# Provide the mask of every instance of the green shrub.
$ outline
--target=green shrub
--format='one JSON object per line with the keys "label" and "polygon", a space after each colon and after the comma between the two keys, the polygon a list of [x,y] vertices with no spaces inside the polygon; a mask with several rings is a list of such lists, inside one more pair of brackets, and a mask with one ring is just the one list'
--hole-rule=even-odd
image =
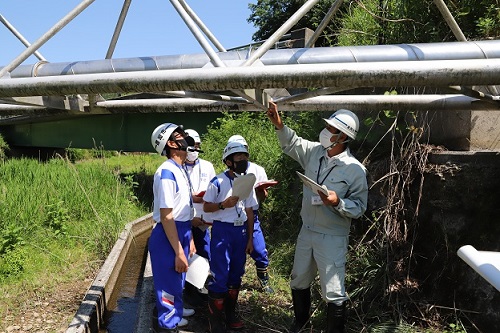
{"label": "green shrub", "polygon": [[9,252],[25,244],[24,235],[24,231],[22,227],[14,224],[9,224],[3,228],[1,233],[0,244],[0,255],[4,255]]}
{"label": "green shrub", "polygon": [[67,222],[70,218],[68,209],[62,200],[55,203],[47,205],[47,214],[46,225],[53,231],[55,235],[66,235],[68,227],[67,226]]}
{"label": "green shrub", "polygon": [[105,150],[105,147],[101,146],[97,146],[91,149],[67,148],[65,150],[67,158],[73,162],[85,160],[96,159],[103,159],[118,155],[118,152],[115,151]]}
{"label": "green shrub", "polygon": [[67,158],[71,161],[74,162],[91,158],[91,154],[88,149],[67,148],[66,148],[65,150]]}
{"label": "green shrub", "polygon": [[0,281],[3,281],[9,278],[14,277],[18,277],[24,272],[25,268],[25,262],[28,254],[26,253],[25,249],[19,248],[7,252],[0,256]]}
{"label": "green shrub", "polygon": [[4,161],[6,157],[6,151],[10,150],[8,145],[4,140],[2,136],[0,134],[0,161]]}
{"label": "green shrub", "polygon": [[497,38],[500,34],[500,5],[498,1],[494,4],[488,3],[488,1],[484,1],[483,6],[485,12],[483,17],[478,18],[476,22],[479,32],[483,35],[488,38]]}

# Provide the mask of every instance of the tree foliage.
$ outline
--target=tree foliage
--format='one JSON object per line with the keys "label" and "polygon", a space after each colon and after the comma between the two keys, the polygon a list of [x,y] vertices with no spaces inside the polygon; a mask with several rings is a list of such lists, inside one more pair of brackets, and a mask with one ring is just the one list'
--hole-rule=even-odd
{"label": "tree foliage", "polygon": [[[268,38],[302,6],[307,1],[299,0],[285,0],[281,1],[265,0],[258,0],[256,4],[248,4],[252,13],[247,21],[254,24],[258,28],[257,32],[253,35],[253,41],[259,41],[264,40]],[[291,30],[296,30],[306,28],[314,29],[318,26],[329,9],[336,0],[324,0],[319,3],[296,24]],[[333,43],[332,37],[333,31],[338,30],[336,26],[337,22],[333,22],[326,30],[326,32],[319,40],[317,45],[323,44],[328,45]]]}
{"label": "tree foliage", "polygon": [[[344,2],[317,42],[315,46],[350,45],[364,45],[435,42],[453,41],[457,40],[433,0],[416,1],[408,0],[352,0]],[[452,15],[468,40],[494,38],[500,35],[500,0],[454,0],[446,3]],[[252,38],[256,41],[267,39],[307,1],[303,0],[258,0],[256,4],[249,4],[251,14],[247,21],[254,24],[258,29]],[[335,0],[322,0],[290,30],[305,28],[316,29]]]}

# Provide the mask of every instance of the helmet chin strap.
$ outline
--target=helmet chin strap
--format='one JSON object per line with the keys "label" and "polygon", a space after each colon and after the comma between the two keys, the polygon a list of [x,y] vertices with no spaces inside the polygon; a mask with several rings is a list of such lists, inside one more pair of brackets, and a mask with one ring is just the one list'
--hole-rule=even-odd
{"label": "helmet chin strap", "polygon": [[[188,136],[187,136],[182,139],[184,140],[173,140],[176,144],[179,147],[175,148],[171,148],[171,149],[181,151],[189,151],[193,152],[195,151],[202,152],[194,147],[195,143],[194,139],[192,137]],[[184,141],[186,145],[186,146],[179,144],[179,141]]]}
{"label": "helmet chin strap", "polygon": [[327,151],[333,148],[339,144],[345,144],[351,141],[352,141],[352,139],[346,136],[346,139],[344,141],[340,142],[339,141],[340,135],[341,137],[342,132],[338,134],[336,140],[327,148]]}
{"label": "helmet chin strap", "polygon": [[198,148],[189,146],[189,147],[186,148],[188,152],[196,152],[203,153],[203,151]]}
{"label": "helmet chin strap", "polygon": [[[188,142],[185,138],[182,140],[172,140],[176,143],[177,147],[175,148],[169,148],[172,150],[185,151],[187,152],[190,147],[191,149],[190,144],[192,142]],[[186,145],[180,143],[179,142],[185,143]],[[193,146],[194,144],[194,139],[192,144]],[[191,139],[190,137],[186,137],[186,138],[190,138]]]}
{"label": "helmet chin strap", "polygon": [[203,151],[194,147],[186,146],[188,147],[182,147],[172,148],[169,149],[173,150],[183,151],[192,152],[196,152],[203,153]]}
{"label": "helmet chin strap", "polygon": [[328,146],[327,150],[329,150],[333,148],[339,144],[339,140],[341,133],[337,133],[339,134],[334,134],[331,136],[336,135],[336,140],[329,146]]}
{"label": "helmet chin strap", "polygon": [[237,173],[234,169],[230,169],[232,170],[235,177],[236,178],[246,175],[246,170],[245,172],[241,174]]}
{"label": "helmet chin strap", "polygon": [[191,152],[196,152],[203,153],[203,151],[201,149],[194,147],[195,143],[194,139],[188,136],[185,139],[187,146],[181,146],[179,144],[176,139],[175,143],[179,146],[181,147],[176,148],[172,148],[172,149],[177,150]]}

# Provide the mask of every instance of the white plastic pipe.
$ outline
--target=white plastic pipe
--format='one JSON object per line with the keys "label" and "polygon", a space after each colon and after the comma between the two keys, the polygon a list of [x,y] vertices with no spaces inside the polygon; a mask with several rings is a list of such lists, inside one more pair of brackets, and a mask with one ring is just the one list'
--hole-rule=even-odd
{"label": "white plastic pipe", "polygon": [[500,252],[484,251],[477,251],[473,246],[469,245],[465,245],[460,248],[457,252],[458,256],[463,260],[486,280],[492,285],[500,292]]}

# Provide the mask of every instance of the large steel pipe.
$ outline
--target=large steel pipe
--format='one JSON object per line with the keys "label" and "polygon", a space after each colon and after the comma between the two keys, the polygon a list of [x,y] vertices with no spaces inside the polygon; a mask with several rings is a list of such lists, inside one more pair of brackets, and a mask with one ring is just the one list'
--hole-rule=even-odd
{"label": "large steel pipe", "polygon": [[175,70],[151,71],[128,73],[90,74],[72,76],[8,79],[0,80],[0,97],[17,97],[43,95],[66,95],[86,93],[90,94],[107,93],[156,92],[175,90],[210,91],[217,90],[283,88],[338,87],[348,86],[353,87],[420,86],[443,87],[457,85],[493,85],[500,84],[500,59],[489,59],[487,60],[455,60],[407,62],[356,63],[338,64],[289,65],[253,67],[233,67]]}
{"label": "large steel pipe", "polygon": [[[492,40],[491,41],[459,42],[388,45],[337,47],[268,50],[260,59],[264,65],[307,64],[332,63],[379,62],[442,60],[475,59],[489,59],[500,58],[500,40]],[[176,55],[144,57],[56,63],[46,63],[20,66],[11,72],[11,78],[38,76],[52,76],[99,73],[142,71],[173,69],[201,68],[210,63],[210,58],[205,54],[188,54],[186,55]],[[238,61],[242,64],[248,55],[246,50],[223,52],[218,55],[222,61],[237,67]]]}
{"label": "large steel pipe", "polygon": [[[500,104],[482,101],[468,96],[447,94],[443,95],[425,94],[427,95],[347,95],[320,96],[290,103],[279,104],[280,111],[328,111],[340,108],[348,109],[353,111],[402,110],[452,111],[465,110],[500,111]],[[210,100],[188,97],[186,98],[162,98],[146,99],[112,100],[96,102],[96,106],[104,108],[110,113],[154,113],[181,112],[185,110],[192,112],[217,112],[230,110],[237,111],[262,111],[251,103],[241,103],[241,101],[223,100]],[[19,115],[28,115],[35,116],[61,114],[67,114],[71,111],[49,109],[41,107],[0,104],[0,116]]]}
{"label": "large steel pipe", "polygon": [[[500,104],[483,102],[467,96],[459,95],[363,95],[356,96],[348,95],[336,95],[334,96],[321,96],[291,103],[279,104],[280,111],[328,111],[341,108],[355,111],[374,110],[415,110],[442,111],[465,110],[490,110],[500,111]],[[210,101],[193,98],[157,98],[159,99],[110,100],[95,103],[100,107],[104,107],[112,113],[129,112],[173,112],[187,110],[194,112],[210,112],[227,110],[250,111],[261,111],[251,104],[244,104],[227,101]]]}

